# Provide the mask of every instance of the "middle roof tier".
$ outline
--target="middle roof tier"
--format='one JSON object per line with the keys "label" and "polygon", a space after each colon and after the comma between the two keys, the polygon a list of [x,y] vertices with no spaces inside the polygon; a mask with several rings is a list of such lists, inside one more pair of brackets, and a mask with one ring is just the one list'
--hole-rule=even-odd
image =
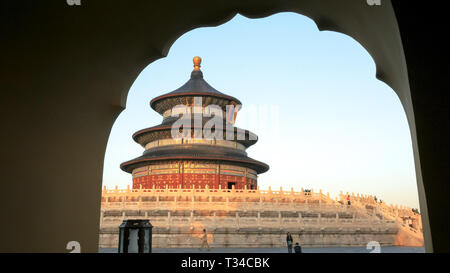
{"label": "middle roof tier", "polygon": [[[245,130],[234,126],[223,119],[218,120],[212,121],[213,117],[204,117],[201,115],[193,115],[189,118],[180,118],[172,117],[164,119],[162,123],[156,126],[140,130],[133,134],[133,139],[143,147],[145,148],[147,144],[158,140],[184,138],[213,140],[223,140],[236,142],[247,148],[254,144],[258,141],[258,136],[248,130]],[[173,137],[177,129],[180,134],[186,137]],[[182,127],[178,125],[183,124]]]}

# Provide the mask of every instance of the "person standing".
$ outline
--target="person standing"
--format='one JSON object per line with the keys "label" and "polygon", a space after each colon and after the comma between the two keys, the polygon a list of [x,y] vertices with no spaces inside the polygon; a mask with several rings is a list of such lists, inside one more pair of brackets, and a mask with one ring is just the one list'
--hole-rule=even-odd
{"label": "person standing", "polygon": [[351,205],[350,196],[349,194],[347,197],[347,204],[350,205]]}
{"label": "person standing", "polygon": [[292,253],[292,249],[293,239],[290,233],[291,232],[287,232],[287,236],[286,239],[288,248],[288,252],[291,253]]}
{"label": "person standing", "polygon": [[208,250],[210,248],[208,242],[207,234],[206,229],[203,229],[202,243],[201,248],[206,248],[207,246]]}

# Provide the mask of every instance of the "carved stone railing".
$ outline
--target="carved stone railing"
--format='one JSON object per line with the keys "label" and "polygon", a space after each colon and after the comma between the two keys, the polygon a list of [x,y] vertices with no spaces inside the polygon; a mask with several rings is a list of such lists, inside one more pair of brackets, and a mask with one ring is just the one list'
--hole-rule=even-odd
{"label": "carved stone railing", "polygon": [[[270,189],[266,190],[236,189],[198,189],[194,188],[136,189],[116,189],[103,189],[101,208],[102,212],[110,210],[215,210],[234,211],[238,210],[259,211],[316,211],[320,214],[333,213],[346,213],[354,216],[350,219],[335,218],[338,220],[324,218],[319,220],[315,219],[301,219],[301,221],[310,222],[333,223],[333,220],[343,224],[350,223],[363,223],[366,218],[373,223],[380,221],[387,223],[399,222],[405,224],[406,220],[414,223],[415,228],[422,230],[420,215],[414,212],[409,207],[388,205],[384,203],[377,202],[373,196],[357,194],[342,194],[334,200],[327,194],[323,194],[321,189],[319,192],[301,190],[296,192],[292,188],[288,191]],[[346,205],[347,196],[350,196],[351,206]]]}

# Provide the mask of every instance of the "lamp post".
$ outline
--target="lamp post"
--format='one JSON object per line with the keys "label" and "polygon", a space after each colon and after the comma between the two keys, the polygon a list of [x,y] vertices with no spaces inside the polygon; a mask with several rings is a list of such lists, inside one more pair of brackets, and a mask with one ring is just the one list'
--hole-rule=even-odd
{"label": "lamp post", "polygon": [[123,222],[119,227],[119,240],[118,253],[151,253],[152,243],[152,229],[153,227],[149,221],[150,220],[132,220],[128,219],[123,221]]}

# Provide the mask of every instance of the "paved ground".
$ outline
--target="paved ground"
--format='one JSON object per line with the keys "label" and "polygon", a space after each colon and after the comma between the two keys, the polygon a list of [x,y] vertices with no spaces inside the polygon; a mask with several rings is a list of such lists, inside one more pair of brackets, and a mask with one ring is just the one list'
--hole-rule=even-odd
{"label": "paved ground", "polygon": [[[151,251],[154,253],[287,253],[287,249],[283,248],[212,248],[208,250],[207,249],[191,248],[155,248]],[[328,247],[326,248],[303,248],[303,253],[368,253],[372,250],[368,250],[364,247]],[[381,247],[381,253],[424,253],[426,249],[419,247]],[[99,253],[117,253],[117,249],[107,248],[109,249],[99,249]]]}

